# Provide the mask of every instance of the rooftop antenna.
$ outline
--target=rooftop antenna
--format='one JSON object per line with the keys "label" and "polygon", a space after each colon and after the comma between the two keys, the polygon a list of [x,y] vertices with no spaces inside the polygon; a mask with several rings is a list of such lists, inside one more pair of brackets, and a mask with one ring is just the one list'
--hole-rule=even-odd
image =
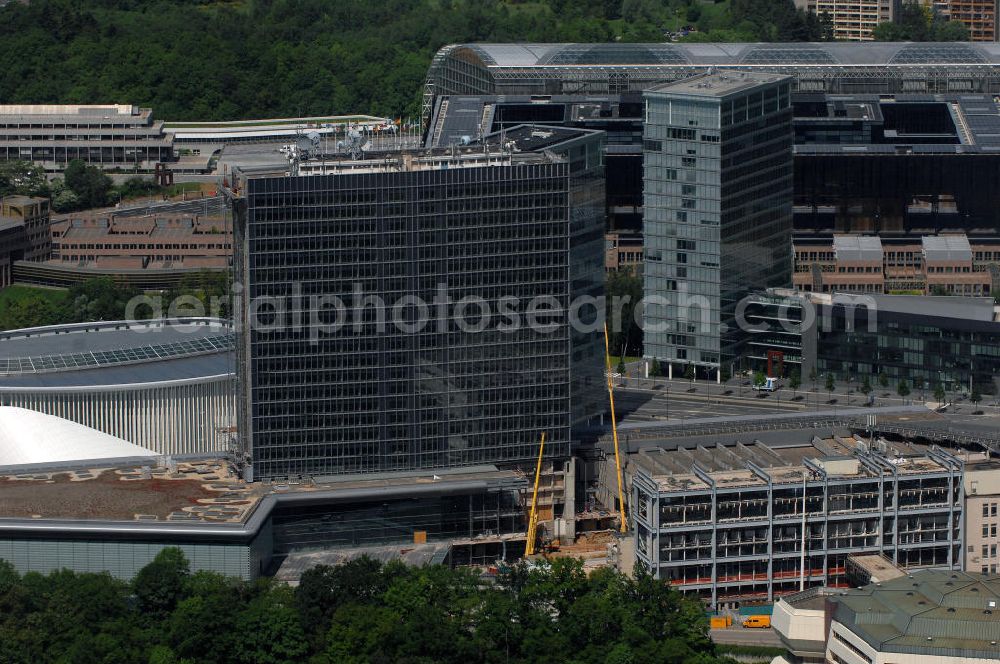
{"label": "rooftop antenna", "polygon": [[348,131],[346,140],[337,142],[337,149],[346,153],[354,160],[360,160],[364,159],[364,153],[370,146],[370,142],[366,141],[361,131],[355,126],[351,126]]}

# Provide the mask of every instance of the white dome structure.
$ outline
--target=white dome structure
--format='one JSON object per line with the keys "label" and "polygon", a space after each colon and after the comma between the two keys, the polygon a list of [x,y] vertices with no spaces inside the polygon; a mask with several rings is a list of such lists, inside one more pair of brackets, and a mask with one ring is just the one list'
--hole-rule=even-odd
{"label": "white dome structure", "polygon": [[66,419],[23,408],[4,406],[0,408],[0,466],[29,465],[89,460],[156,456],[156,452]]}

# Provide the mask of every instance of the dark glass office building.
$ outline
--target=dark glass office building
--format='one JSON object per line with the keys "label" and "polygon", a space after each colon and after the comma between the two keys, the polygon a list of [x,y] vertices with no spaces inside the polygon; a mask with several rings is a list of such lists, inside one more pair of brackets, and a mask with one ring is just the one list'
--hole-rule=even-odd
{"label": "dark glass office building", "polygon": [[900,381],[905,381],[915,394],[928,397],[938,385],[955,392],[970,392],[974,389],[983,394],[1000,394],[1000,321],[992,298],[831,293],[805,293],[780,289],[751,296],[742,312],[750,328],[743,358],[745,365],[756,370],[771,369],[774,374],[788,375],[797,370],[805,383],[814,371],[821,382],[828,373],[837,379],[861,381],[867,376],[875,386],[875,377],[885,373],[893,393]]}
{"label": "dark glass office building", "polygon": [[604,298],[605,222],[605,131],[534,125],[519,125],[485,136],[483,142],[493,149],[504,143],[523,153],[546,151],[565,159],[569,167],[570,267],[570,317],[580,324],[570,325],[571,345],[571,377],[572,425],[587,425],[607,410],[608,398],[604,382],[605,354],[603,327],[598,317],[598,303]]}
{"label": "dark glass office building", "polygon": [[688,364],[714,371],[733,360],[744,337],[734,322],[737,303],[754,289],[791,285],[792,191],[792,119],[789,78],[778,74],[730,72],[694,77],[647,91],[643,150],[645,234],[644,285],[645,356],[681,366]]}
{"label": "dark glass office building", "polygon": [[237,178],[234,206],[238,247],[237,270],[244,287],[239,339],[240,435],[256,479],[393,471],[534,460],[542,431],[547,433],[546,456],[568,456],[571,413],[571,337],[565,321],[570,295],[570,169],[568,160],[552,154],[485,151],[480,146],[430,152],[384,154],[358,161],[339,159],[300,164],[300,176],[246,175]]}

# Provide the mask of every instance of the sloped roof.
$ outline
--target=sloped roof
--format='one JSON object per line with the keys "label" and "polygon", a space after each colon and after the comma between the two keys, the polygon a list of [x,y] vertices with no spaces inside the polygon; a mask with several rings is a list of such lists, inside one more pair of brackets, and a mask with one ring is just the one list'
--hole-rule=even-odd
{"label": "sloped roof", "polygon": [[962,657],[995,661],[1000,657],[1000,619],[996,618],[1000,610],[1000,577],[956,571],[921,570],[910,575],[848,591],[836,599],[835,619],[849,628],[873,647],[883,652]]}
{"label": "sloped roof", "polygon": [[5,406],[0,408],[0,466],[27,465],[86,460],[155,456],[155,452],[69,420],[23,408]]}

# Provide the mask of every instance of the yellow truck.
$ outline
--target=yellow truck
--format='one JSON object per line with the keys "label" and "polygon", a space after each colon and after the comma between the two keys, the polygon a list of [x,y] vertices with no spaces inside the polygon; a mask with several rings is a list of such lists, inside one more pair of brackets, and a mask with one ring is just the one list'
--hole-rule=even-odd
{"label": "yellow truck", "polygon": [[771,615],[750,615],[743,620],[742,625],[745,628],[771,628]]}
{"label": "yellow truck", "polygon": [[732,624],[732,616],[724,615],[726,616],[710,616],[710,628],[716,629],[729,628]]}

